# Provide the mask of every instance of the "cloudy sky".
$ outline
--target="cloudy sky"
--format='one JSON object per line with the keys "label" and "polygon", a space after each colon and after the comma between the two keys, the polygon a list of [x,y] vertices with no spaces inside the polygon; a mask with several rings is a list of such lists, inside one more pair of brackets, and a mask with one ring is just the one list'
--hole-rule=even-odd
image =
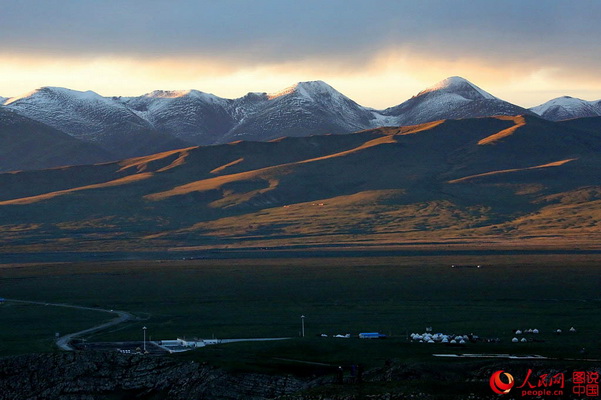
{"label": "cloudy sky", "polygon": [[61,86],[79,90],[93,90],[103,95],[138,95],[157,89],[196,89],[229,98],[239,97],[250,91],[278,91],[299,81],[323,80],[362,105],[381,108],[398,104],[425,88],[449,76],[462,76],[495,95],[528,108],[564,94],[589,100],[601,99],[601,1],[512,0],[506,1],[417,0],[413,1],[391,0],[294,0],[181,0],[0,0],[0,97],[16,96],[42,86]]}

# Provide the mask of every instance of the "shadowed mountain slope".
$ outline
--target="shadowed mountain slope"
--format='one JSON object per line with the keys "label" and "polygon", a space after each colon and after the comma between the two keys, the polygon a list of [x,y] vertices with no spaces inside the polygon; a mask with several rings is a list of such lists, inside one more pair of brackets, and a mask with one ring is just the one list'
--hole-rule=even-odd
{"label": "shadowed mountain slope", "polygon": [[[269,142],[241,142],[209,147],[193,147],[107,164],[0,175],[0,223],[3,232],[2,244],[6,251],[74,248],[99,251],[114,249],[130,250],[190,247],[321,245],[330,244],[395,244],[419,241],[546,240],[549,236],[585,243],[601,228],[601,213],[596,205],[601,199],[601,137],[528,115],[522,116],[439,121],[413,126],[367,130],[348,135],[331,135],[280,139]],[[553,221],[554,212],[563,217]]]}
{"label": "shadowed mountain slope", "polygon": [[60,131],[43,124],[19,115],[11,111],[0,108],[0,171],[7,171],[25,169],[38,169],[56,167],[66,165],[86,164],[117,159],[117,157],[95,145],[78,140]]}
{"label": "shadowed mountain slope", "polygon": [[588,118],[582,118],[574,119],[559,121],[557,122],[558,126],[565,127],[570,129],[579,130],[585,132],[589,135],[593,137],[601,137],[601,117],[592,117]]}

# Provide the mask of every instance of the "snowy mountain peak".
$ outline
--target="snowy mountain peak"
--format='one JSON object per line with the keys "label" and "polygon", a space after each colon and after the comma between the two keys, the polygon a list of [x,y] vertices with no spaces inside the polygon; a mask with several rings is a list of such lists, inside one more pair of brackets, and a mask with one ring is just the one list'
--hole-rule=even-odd
{"label": "snowy mountain peak", "polygon": [[421,96],[430,93],[442,92],[447,93],[452,93],[460,95],[465,98],[473,100],[480,99],[486,99],[493,100],[498,98],[481,89],[477,86],[462,77],[456,76],[449,77],[426,89],[420,92],[417,96]]}
{"label": "snowy mountain peak", "polygon": [[151,99],[171,99],[186,98],[199,99],[208,102],[214,103],[223,101],[223,99],[219,97],[209,93],[202,92],[197,90],[192,89],[190,90],[156,90],[152,92],[146,94],[140,97]]}
{"label": "snowy mountain peak", "polygon": [[445,119],[458,119],[502,115],[518,115],[530,113],[529,111],[499,99],[484,91],[464,78],[454,76],[445,79],[426,89],[410,99],[396,106],[384,110],[382,114],[389,117],[395,117],[394,125],[411,125]]}
{"label": "snowy mountain peak", "polygon": [[567,109],[571,109],[589,106],[589,102],[578,98],[574,98],[570,96],[562,96],[548,101],[538,106],[531,108],[532,111],[540,115],[541,114],[553,107],[561,107]]}
{"label": "snowy mountain peak", "polygon": [[104,100],[105,98],[94,92],[89,90],[84,92],[60,87],[45,86],[19,96],[8,99],[3,105],[9,105],[25,99],[47,98],[54,99],[60,99],[67,98],[81,101],[100,100]]}
{"label": "snowy mountain peak", "polygon": [[287,95],[294,92],[296,89],[296,87],[298,85],[294,85],[277,92],[269,93],[268,92],[267,97],[270,101],[271,100]]}
{"label": "snowy mountain peak", "polygon": [[588,101],[568,96],[563,96],[551,100],[538,106],[531,108],[530,110],[544,118],[556,121],[566,119],[586,117],[601,116],[601,108],[598,102],[594,101]]}
{"label": "snowy mountain peak", "polygon": [[238,101],[245,100],[255,101],[267,99],[269,95],[265,92],[248,92],[247,94],[237,99]]}
{"label": "snowy mountain peak", "polygon": [[467,84],[472,84],[464,78],[457,76],[452,76],[438,82],[425,90],[426,91],[430,91],[443,89],[447,89]]}
{"label": "snowy mountain peak", "polygon": [[193,90],[156,90],[151,92],[144,95],[142,96],[144,97],[155,98],[174,98],[183,97],[190,94]]}
{"label": "snowy mountain peak", "polygon": [[298,82],[295,86],[298,88],[309,91],[316,92],[337,92],[333,87],[321,80],[314,81],[310,81]]}
{"label": "snowy mountain peak", "polygon": [[18,101],[19,100],[32,97],[41,91],[46,88],[39,88],[27,93],[7,99],[4,103],[4,105],[8,105]]}
{"label": "snowy mountain peak", "polygon": [[286,95],[293,94],[312,99],[315,94],[320,96],[327,95],[335,97],[342,97],[343,95],[326,83],[320,80],[315,81],[311,81],[299,82],[278,92],[268,94],[268,99],[272,100]]}

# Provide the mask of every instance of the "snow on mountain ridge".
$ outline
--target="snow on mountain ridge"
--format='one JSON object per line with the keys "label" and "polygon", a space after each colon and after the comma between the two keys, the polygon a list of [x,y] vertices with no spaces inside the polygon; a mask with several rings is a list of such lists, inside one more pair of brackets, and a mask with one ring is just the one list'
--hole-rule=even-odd
{"label": "snow on mountain ridge", "polygon": [[381,114],[390,117],[390,121],[397,125],[412,125],[444,119],[459,119],[499,115],[508,115],[529,114],[528,110],[508,103],[484,91],[464,78],[453,76],[445,79],[426,89],[399,105],[383,110]]}
{"label": "snow on mountain ridge", "polygon": [[594,106],[597,101],[587,101],[582,99],[576,98],[569,96],[560,96],[562,97],[555,98],[535,107],[533,107],[530,109],[540,115],[545,111],[554,106],[558,106],[563,107],[568,110],[575,110],[584,106],[590,105]]}
{"label": "snow on mountain ridge", "polygon": [[[156,90],[149,93],[143,95],[138,97],[158,99],[173,99],[186,97],[190,97],[199,98],[207,101],[212,102],[220,103],[226,100],[213,94],[200,91],[193,89],[187,90]],[[136,97],[129,97],[126,99],[132,99]]]}
{"label": "snow on mountain ridge", "polygon": [[338,97],[346,97],[322,80],[318,80],[316,81],[307,81],[299,82],[280,91],[267,94],[267,98],[270,100],[278,99],[277,98],[291,94],[297,94],[302,97],[312,99],[314,95],[328,95]]}
{"label": "snow on mountain ridge", "polygon": [[173,148],[184,147],[185,143],[179,141],[173,137],[154,130],[148,121],[140,117],[131,109],[114,97],[104,97],[92,91],[82,92],[64,88],[50,87],[42,87],[26,95],[10,99],[4,107],[20,115],[42,123],[83,141],[97,145],[116,156],[125,158],[138,155],[144,155]]}
{"label": "snow on mountain ridge", "polygon": [[290,86],[277,92],[268,93],[267,95],[267,99],[269,100],[273,100],[278,98],[289,94],[295,92],[296,88],[297,88],[298,84],[297,84]]}
{"label": "snow on mountain ridge", "polygon": [[183,97],[191,93],[193,91],[191,90],[155,90],[151,92],[143,95],[140,97],[159,98],[174,98]]}
{"label": "snow on mountain ridge", "polygon": [[59,87],[45,86],[19,96],[10,98],[3,104],[7,106],[9,105],[25,99],[30,99],[34,97],[48,97],[56,99],[76,99],[79,101],[90,101],[94,100],[99,101],[106,101],[108,99],[92,91],[80,91]]}
{"label": "snow on mountain ridge", "polygon": [[568,96],[563,96],[548,101],[538,106],[530,108],[531,111],[546,119],[549,119],[555,121],[567,119],[587,117],[601,116],[601,100],[592,101],[588,101],[581,99]]}
{"label": "snow on mountain ridge", "polygon": [[233,102],[237,108],[243,105],[244,116],[225,136],[223,140],[268,140],[283,136],[299,136],[328,133],[347,133],[372,127],[371,121],[375,119],[372,111],[358,104],[323,81],[310,81],[298,83],[279,92],[267,94],[262,97],[248,95]]}
{"label": "snow on mountain ridge", "polygon": [[461,77],[453,76],[439,82],[399,105],[383,110],[377,110],[360,105],[321,80],[299,82],[276,93],[252,92],[233,100],[196,90],[156,90],[137,97],[104,97],[91,91],[81,92],[63,88],[47,87],[4,101],[8,108],[25,116],[47,124],[79,138],[92,142],[103,140],[104,145],[123,134],[133,137],[130,131],[140,132],[150,130],[193,145],[211,145],[240,139],[261,141],[283,136],[298,136],[328,133],[345,133],[382,126],[412,125],[443,119],[457,119],[499,115],[529,114],[533,112],[500,100]]}

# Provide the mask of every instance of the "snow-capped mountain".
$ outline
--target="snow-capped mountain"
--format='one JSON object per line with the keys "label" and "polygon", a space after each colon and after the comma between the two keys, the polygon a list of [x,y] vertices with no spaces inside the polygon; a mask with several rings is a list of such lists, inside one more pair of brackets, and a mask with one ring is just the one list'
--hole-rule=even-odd
{"label": "snow-capped mountain", "polygon": [[76,138],[99,146],[119,157],[130,157],[134,155],[142,155],[160,151],[170,148],[186,147],[184,143],[168,135],[156,132],[150,123],[119,102],[112,98],[105,98],[92,91],[83,92],[57,87],[44,87],[19,97],[11,98],[4,102],[4,107],[21,115],[40,122],[66,133]]}
{"label": "snow-capped mountain", "polygon": [[230,105],[233,101],[195,90],[187,91],[155,91],[139,97],[121,98],[122,104],[132,110],[141,118],[148,122],[157,130],[175,137],[191,144],[198,145],[215,144],[218,140],[236,125],[236,119],[232,117],[228,111]]}
{"label": "snow-capped mountain", "polygon": [[381,111],[361,106],[323,81],[300,82],[277,93],[253,92],[236,99],[227,99],[195,90],[181,91],[156,91],[137,97],[103,97],[91,91],[84,92],[54,87],[44,87],[19,97],[6,99],[0,98],[0,107],[63,132],[75,138],[95,145],[109,152],[113,158],[124,158],[150,154],[193,145],[211,145],[240,140],[265,141],[284,136],[305,136],[330,133],[346,133],[383,126],[411,125],[444,119],[460,119],[500,115],[538,114],[552,120],[601,115],[601,101],[591,102],[565,97],[554,100],[529,110],[501,100],[461,77],[450,77],[420,92],[410,99],[396,106]]}
{"label": "snow-capped mountain", "polygon": [[445,119],[457,119],[499,115],[509,115],[530,114],[528,110],[504,101],[490,94],[463,78],[455,76],[446,79],[422,91],[412,98],[397,106],[383,110],[382,114],[391,117],[396,117],[395,125],[411,125]]}
{"label": "snow-capped mountain", "polygon": [[548,120],[556,121],[577,118],[601,116],[601,100],[593,101],[586,101],[581,99],[568,96],[558,97],[536,107],[530,108],[531,111]]}
{"label": "snow-capped mountain", "polygon": [[[374,116],[372,112],[366,108],[361,106],[322,81],[301,82],[277,93],[259,95],[252,107],[243,107],[242,118],[237,125],[226,134],[224,141],[247,140],[268,140],[284,136],[306,136],[314,134],[333,133],[347,133],[371,127]],[[248,98],[234,100],[233,107],[239,109],[241,104],[248,103]]]}
{"label": "snow-capped mountain", "polygon": [[58,87],[43,87],[21,96],[12,98],[5,102],[6,107],[20,114],[43,122],[76,137],[92,142],[102,141],[102,132],[107,124],[113,124],[118,121],[125,120],[135,125],[149,127],[147,122],[139,117],[126,107],[122,106],[108,98],[103,97],[91,91],[82,92]]}
{"label": "snow-capped mountain", "polygon": [[140,117],[146,120],[157,130],[167,133],[191,144],[200,145],[216,144],[239,140],[254,140],[263,141],[285,136],[302,136],[327,133],[347,133],[373,126],[374,113],[353,101],[322,81],[302,82],[276,93],[250,93],[238,99],[225,99],[209,94],[193,90],[183,92],[165,91],[156,91],[139,97],[121,98],[121,103],[131,109]]}

